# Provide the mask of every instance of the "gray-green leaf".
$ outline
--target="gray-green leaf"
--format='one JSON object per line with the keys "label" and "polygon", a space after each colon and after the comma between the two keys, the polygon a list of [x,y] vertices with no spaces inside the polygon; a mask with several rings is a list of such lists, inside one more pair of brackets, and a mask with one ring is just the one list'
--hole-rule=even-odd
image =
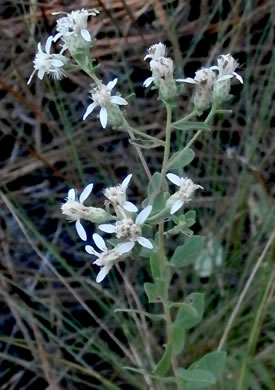
{"label": "gray-green leaf", "polygon": [[192,370],[188,370],[181,368],[180,367],[177,371],[178,376],[186,382],[186,386],[184,388],[187,390],[194,390],[203,388],[207,387],[216,383],[216,380],[214,376],[211,372],[204,370],[198,369]]}
{"label": "gray-green leaf", "polygon": [[204,237],[196,235],[192,235],[194,236],[189,237],[186,243],[182,246],[177,247],[170,261],[170,265],[176,267],[183,267],[188,265],[193,264],[200,252],[204,244]]}
{"label": "gray-green leaf", "polygon": [[182,119],[172,123],[172,127],[176,128],[177,129],[186,131],[187,130],[196,130],[207,131],[211,131],[211,129],[206,123],[202,122],[192,122]]}
{"label": "gray-green leaf", "polygon": [[220,379],[223,373],[225,365],[226,357],[226,352],[222,351],[214,351],[209,353],[204,356],[198,361],[192,364],[190,368],[191,369],[201,369],[206,370],[212,373],[216,379],[216,381]]}
{"label": "gray-green leaf", "polygon": [[168,170],[175,169],[180,169],[185,167],[189,164],[191,163],[195,156],[195,154],[192,149],[184,149],[182,150],[177,152],[173,154],[170,158],[168,162],[167,168]]}
{"label": "gray-green leaf", "polygon": [[190,329],[196,325],[201,321],[203,315],[204,309],[204,294],[198,293],[193,293],[188,296],[180,306],[174,323],[175,326],[181,326],[186,329]]}
{"label": "gray-green leaf", "polygon": [[165,347],[165,351],[162,357],[158,363],[156,367],[153,372],[154,375],[164,376],[167,372],[169,369],[171,364],[172,346],[173,345],[167,344]]}

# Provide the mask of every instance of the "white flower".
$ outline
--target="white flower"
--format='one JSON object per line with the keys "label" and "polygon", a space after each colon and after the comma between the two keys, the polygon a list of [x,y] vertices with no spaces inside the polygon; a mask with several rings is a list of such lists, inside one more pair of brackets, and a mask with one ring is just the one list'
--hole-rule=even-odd
{"label": "white flower", "polygon": [[170,214],[174,214],[175,213],[186,203],[190,202],[193,194],[196,189],[203,189],[203,187],[199,185],[195,184],[194,184],[192,180],[186,177],[180,177],[172,173],[168,173],[166,176],[172,183],[180,187],[179,191],[175,193],[168,199],[167,203],[170,208],[171,205]]}
{"label": "white flower", "polygon": [[46,73],[47,74],[55,79],[62,79],[66,75],[64,70],[64,66],[68,60],[66,57],[60,54],[50,54],[51,46],[53,41],[53,37],[49,36],[46,42],[45,47],[45,52],[42,48],[41,43],[38,43],[38,50],[35,57],[34,62],[33,60],[34,66],[34,70],[31,75],[27,83],[29,85],[36,71],[38,72],[38,77],[41,81]]}
{"label": "white flower", "polygon": [[238,66],[238,62],[229,54],[225,55],[221,55],[217,61],[219,66],[212,66],[211,69],[218,70],[218,75],[213,90],[213,101],[218,104],[222,103],[230,98],[231,78],[236,77],[239,82],[243,84],[243,80],[241,76],[234,71]]}
{"label": "white flower", "polygon": [[133,243],[138,242],[142,246],[146,248],[152,249],[153,247],[152,243],[146,238],[142,236],[142,232],[141,228],[149,216],[152,210],[152,206],[149,205],[140,212],[136,217],[135,222],[130,218],[125,218],[119,221],[117,221],[115,225],[111,224],[102,224],[98,226],[99,229],[107,233],[116,233],[116,237]]}
{"label": "white flower", "polygon": [[194,96],[194,105],[198,112],[202,112],[208,108],[211,104],[212,100],[212,93],[215,81],[216,81],[216,75],[214,71],[209,68],[202,68],[195,72],[195,77],[193,78],[177,79],[176,81],[185,83],[196,84],[197,86],[196,92]]}
{"label": "white flower", "polygon": [[161,42],[158,43],[153,45],[148,49],[148,54],[144,57],[144,61],[145,60],[149,58],[154,60],[158,60],[161,57],[166,57],[167,47]]}
{"label": "white flower", "polygon": [[143,84],[145,88],[146,87],[150,86],[152,82],[156,81],[163,80],[173,79],[173,75],[174,67],[173,61],[171,58],[161,57],[159,59],[155,60],[154,59],[150,61],[150,68],[152,72],[152,76],[146,79]]}
{"label": "white flower", "polygon": [[83,204],[90,194],[93,188],[93,184],[88,184],[84,189],[80,195],[78,200],[75,189],[71,189],[68,191],[68,195],[65,203],[61,207],[63,213],[72,221],[76,221],[76,229],[79,236],[83,241],[87,241],[87,235],[85,230],[80,221],[81,218],[87,214],[87,208]]}
{"label": "white flower", "polygon": [[217,59],[218,65],[219,66],[213,66],[209,69],[218,70],[218,75],[217,82],[218,82],[230,79],[234,77],[238,79],[239,82],[243,84],[243,80],[241,76],[237,73],[236,74],[235,70],[239,65],[239,63],[230,55],[232,54],[225,54],[227,55],[222,55]]}
{"label": "white flower", "polygon": [[88,245],[85,246],[85,250],[90,254],[97,256],[97,259],[92,263],[102,267],[97,276],[96,281],[98,284],[102,281],[109,272],[113,265],[122,259],[124,254],[130,252],[134,245],[134,243],[130,242],[118,244],[117,246],[109,250],[106,245],[102,237],[96,233],[93,235],[93,239],[96,245],[102,252],[100,253],[95,250],[92,246]]}
{"label": "white flower", "polygon": [[132,174],[129,174],[123,181],[120,185],[112,187],[109,187],[104,190],[104,194],[106,198],[110,201],[115,208],[118,207],[122,207],[126,210],[130,212],[137,212],[138,210],[136,206],[131,202],[127,201],[126,196],[126,192],[130,181],[132,177]]}
{"label": "white flower", "polygon": [[111,92],[118,80],[117,78],[110,82],[106,85],[102,84],[98,86],[91,90],[91,95],[94,102],[88,106],[83,118],[84,121],[91,112],[98,106],[101,107],[99,116],[102,127],[106,128],[107,123],[108,119],[108,108],[111,104],[124,105],[128,104],[126,100],[121,97],[117,96],[111,96]]}
{"label": "white flower", "polygon": [[209,89],[211,89],[211,87],[213,87],[216,76],[215,72],[212,71],[211,68],[202,68],[195,72],[195,77],[193,78],[187,77],[189,78],[182,79],[178,79],[175,81],[180,82],[181,82],[193,84],[206,84]]}
{"label": "white flower", "polygon": [[88,18],[90,15],[95,16],[100,12],[94,8],[89,10],[85,9],[73,11],[71,13],[61,12],[54,12],[53,15],[62,14],[68,15],[57,20],[57,26],[56,28],[58,32],[54,38],[55,41],[61,37],[68,46],[62,48],[64,50],[69,47],[72,42],[72,38],[75,40],[79,40],[81,36],[85,42],[91,42],[91,37],[89,32],[87,29],[88,22]]}

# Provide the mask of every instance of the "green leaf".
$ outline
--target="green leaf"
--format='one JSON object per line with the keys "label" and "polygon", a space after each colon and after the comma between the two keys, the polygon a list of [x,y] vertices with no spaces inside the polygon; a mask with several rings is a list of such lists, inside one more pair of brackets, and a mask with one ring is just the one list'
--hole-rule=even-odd
{"label": "green leaf", "polygon": [[171,156],[168,162],[167,167],[168,170],[175,169],[179,169],[184,167],[191,163],[195,156],[195,154],[192,149],[185,149],[187,150],[182,150],[175,153]]}
{"label": "green leaf", "polygon": [[173,324],[172,330],[173,340],[173,348],[175,352],[177,355],[181,353],[183,350],[185,345],[186,335],[186,331],[184,327],[180,324],[180,325]]}
{"label": "green leaf", "polygon": [[155,140],[141,139],[136,138],[132,140],[130,139],[129,138],[129,143],[140,148],[147,149],[157,148],[163,144],[163,141],[156,139]]}
{"label": "green leaf", "polygon": [[148,298],[149,302],[149,303],[153,303],[160,302],[162,297],[164,297],[165,293],[165,281],[159,280],[158,280],[154,282],[156,283],[144,283],[144,288]]}
{"label": "green leaf", "polygon": [[[148,197],[150,197],[154,191],[158,191],[158,190],[160,186],[160,181],[161,175],[159,172],[155,172],[152,177],[148,185],[147,192]],[[162,192],[168,192],[168,185],[164,180],[164,191]]]}
{"label": "green leaf", "polygon": [[193,293],[188,296],[180,306],[173,326],[181,326],[186,329],[190,329],[196,325],[201,321],[203,315],[204,309],[204,294],[198,293]]}
{"label": "green leaf", "polygon": [[218,380],[220,379],[223,373],[225,365],[226,357],[226,352],[222,351],[214,351],[209,353],[204,356],[198,361],[192,364],[190,368],[191,369],[201,369],[206,370],[210,372],[214,375],[215,379]]}
{"label": "green leaf", "polygon": [[153,372],[154,375],[164,376],[166,374],[170,367],[171,363],[172,350],[172,346],[171,344],[167,344],[165,347],[165,351],[162,357],[155,368]]}
{"label": "green leaf", "polygon": [[204,244],[204,237],[195,235],[189,237],[186,243],[182,246],[177,247],[173,255],[169,264],[172,266],[179,267],[183,267],[188,265],[193,264],[202,248]]}
{"label": "green leaf", "polygon": [[178,376],[186,382],[186,386],[184,386],[184,390],[194,390],[203,388],[207,387],[216,383],[216,379],[214,375],[210,372],[205,370],[198,369],[192,370],[188,370],[181,368],[180,367],[177,371]]}
{"label": "green leaf", "polygon": [[182,119],[172,123],[172,127],[173,127],[180,130],[196,130],[207,131],[211,131],[211,129],[208,125],[203,122],[192,122]]}

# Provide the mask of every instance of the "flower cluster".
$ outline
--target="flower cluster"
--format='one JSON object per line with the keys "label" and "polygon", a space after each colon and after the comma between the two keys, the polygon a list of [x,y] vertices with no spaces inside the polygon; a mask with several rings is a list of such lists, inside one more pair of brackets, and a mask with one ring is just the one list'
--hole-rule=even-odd
{"label": "flower cluster", "polygon": [[[87,22],[90,15],[94,16],[98,14],[98,11],[94,9],[90,10],[81,9],[83,10],[72,11],[70,14],[65,13],[67,16],[58,19],[56,29],[58,33],[54,36],[49,36],[45,45],[45,52],[42,48],[41,43],[38,44],[38,49],[34,61],[34,70],[29,79],[28,84],[30,83],[35,72],[38,71],[38,78],[42,80],[45,74],[49,75],[49,76],[59,80],[66,76],[66,72],[70,67],[69,59],[62,54],[68,48],[72,56],[73,56],[82,50],[88,49],[92,44],[92,40],[89,32],[87,29]],[[57,54],[50,54],[52,43],[57,41],[60,38],[62,42],[62,50]],[[64,14],[64,12],[57,12],[53,15],[60,14]]]}
{"label": "flower cluster", "polygon": [[[87,234],[80,220],[85,220],[97,224],[100,231],[109,234],[114,234],[118,242],[112,249],[108,249],[102,237],[95,233],[93,236],[94,243],[103,253],[97,252],[92,246],[88,245],[85,248],[88,253],[96,256],[95,264],[101,267],[96,280],[98,282],[102,281],[114,264],[124,259],[137,244],[147,249],[153,249],[153,245],[151,241],[143,235],[143,227],[152,212],[153,206],[149,205],[139,212],[135,204],[127,200],[127,190],[133,174],[129,174],[120,184],[104,189],[103,193],[107,200],[105,203],[106,209],[85,206],[84,203],[93,190],[93,184],[88,184],[78,197],[75,189],[70,189],[65,203],[61,207],[62,212],[70,221],[75,222],[76,230],[79,236],[83,241],[87,241]],[[194,191],[203,187],[193,183],[192,179],[180,177],[172,173],[166,175],[171,182],[179,187],[179,190],[173,193],[167,201],[165,209],[169,209],[170,214],[174,214],[184,205],[191,201]],[[115,215],[110,214],[110,205]],[[115,220],[115,223],[105,223],[111,220]],[[134,218],[133,213],[139,213]]]}
{"label": "flower cluster", "polygon": [[[102,231],[108,233],[115,233],[117,238],[120,242],[112,249],[108,249],[103,239],[97,233],[93,235],[94,243],[103,253],[99,253],[89,245],[86,246],[86,251],[91,254],[96,255],[97,259],[94,263],[102,268],[99,273],[96,280],[98,282],[102,281],[114,264],[123,259],[125,254],[130,252],[137,243],[146,248],[151,249],[153,248],[151,241],[142,235],[142,227],[152,211],[152,206],[150,205],[144,208],[133,221],[132,214],[138,212],[138,208],[131,202],[127,200],[126,192],[133,174],[129,174],[122,183],[116,186],[106,188],[103,192],[107,199],[106,206],[111,205],[116,215],[114,216],[102,208],[89,207],[84,205],[84,203],[93,190],[93,184],[88,184],[78,197],[75,189],[70,189],[65,203],[61,207],[62,212],[70,221],[75,222],[76,230],[79,236],[83,241],[87,241],[87,234],[81,222],[82,218],[83,219],[96,224],[101,224],[97,227]],[[112,219],[116,220],[116,224],[103,224]]]}
{"label": "flower cluster", "polygon": [[[199,115],[213,104],[219,105],[230,98],[230,93],[231,80],[234,76],[240,83],[244,83],[242,77],[234,71],[240,64],[229,54],[226,55],[221,55],[217,60],[218,65],[212,66],[209,68],[203,68],[197,71],[194,78],[177,79],[178,82],[196,84],[196,91],[194,95],[194,105]],[[219,73],[215,73],[216,70]]]}

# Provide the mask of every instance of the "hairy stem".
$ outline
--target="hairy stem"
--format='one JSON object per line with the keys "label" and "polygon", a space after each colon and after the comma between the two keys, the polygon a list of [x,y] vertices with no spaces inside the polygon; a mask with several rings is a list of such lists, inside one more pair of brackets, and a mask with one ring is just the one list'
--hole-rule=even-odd
{"label": "hairy stem", "polygon": [[[176,356],[173,350],[173,343],[172,322],[170,310],[168,300],[168,288],[166,270],[167,265],[166,261],[164,239],[164,222],[159,223],[159,255],[160,267],[161,279],[164,280],[167,286],[162,302],[164,311],[166,326],[166,333],[167,343],[172,346],[172,352],[171,363],[174,375],[176,380],[177,390],[182,390],[182,388],[180,380],[177,376],[177,371],[178,365]],[[172,109],[170,105],[166,105],[167,114],[166,131],[165,145],[164,154],[161,173],[160,184],[160,189],[162,188],[167,168],[170,152],[171,131]]]}

